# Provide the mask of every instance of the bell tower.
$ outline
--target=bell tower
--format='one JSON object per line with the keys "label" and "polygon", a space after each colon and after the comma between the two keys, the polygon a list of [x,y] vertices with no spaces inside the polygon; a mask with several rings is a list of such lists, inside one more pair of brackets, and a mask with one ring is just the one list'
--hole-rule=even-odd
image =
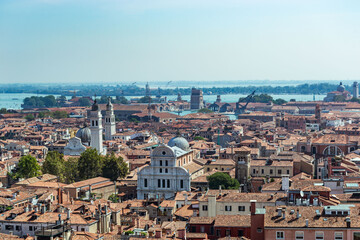
{"label": "bell tower", "polygon": [[90,122],[91,138],[90,146],[93,148],[96,148],[99,153],[100,154],[104,154],[103,147],[103,137],[102,116],[101,111],[97,103],[96,98],[95,100],[89,115]]}
{"label": "bell tower", "polygon": [[115,121],[115,117],[113,109],[113,106],[111,102],[111,98],[109,96],[108,101],[108,102],[106,106],[105,123],[105,140],[112,140],[112,134],[113,136],[116,132]]}
{"label": "bell tower", "polygon": [[241,147],[240,149],[236,150],[233,156],[235,163],[236,168],[235,177],[238,180],[240,184],[244,184],[245,188],[246,187],[248,182],[248,178],[251,176],[250,173],[250,169],[251,157],[250,152],[251,154],[250,148],[246,147]]}

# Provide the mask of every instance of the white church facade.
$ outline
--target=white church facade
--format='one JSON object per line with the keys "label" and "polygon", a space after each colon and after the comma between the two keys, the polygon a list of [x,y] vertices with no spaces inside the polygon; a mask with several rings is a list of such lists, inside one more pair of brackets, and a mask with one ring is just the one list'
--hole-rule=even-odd
{"label": "white church facade", "polygon": [[[151,152],[151,161],[150,165],[143,168],[138,172],[137,189],[137,199],[160,198],[168,199],[175,196],[176,192],[183,191],[190,191],[190,173],[180,164],[179,157],[186,155],[190,152],[188,148],[188,143],[181,144],[177,146],[169,142],[169,145],[161,144]],[[186,140],[181,137],[181,141]]]}

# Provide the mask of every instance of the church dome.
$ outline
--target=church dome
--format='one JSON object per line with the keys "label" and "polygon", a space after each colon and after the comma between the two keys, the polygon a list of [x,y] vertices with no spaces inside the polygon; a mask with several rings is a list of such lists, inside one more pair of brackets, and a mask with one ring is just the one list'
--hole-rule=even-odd
{"label": "church dome", "polygon": [[342,92],[344,92],[345,91],[345,87],[341,84],[343,83],[341,81],[340,84],[337,88],[337,91]]}
{"label": "church dome", "polygon": [[172,138],[168,143],[168,146],[173,147],[175,146],[180,148],[181,149],[185,151],[188,151],[189,149],[189,144],[187,140],[185,138],[181,137],[176,137]]}
{"label": "church dome", "polygon": [[76,136],[76,137],[80,138],[80,139],[83,144],[86,143],[90,143],[91,139],[91,130],[86,126],[82,128],[77,131]]}

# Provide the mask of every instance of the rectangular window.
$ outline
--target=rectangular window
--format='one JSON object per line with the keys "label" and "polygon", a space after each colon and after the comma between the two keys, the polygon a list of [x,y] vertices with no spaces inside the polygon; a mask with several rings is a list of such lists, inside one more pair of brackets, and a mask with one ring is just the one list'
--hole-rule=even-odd
{"label": "rectangular window", "polygon": [[165,179],[163,179],[162,182],[162,187],[165,188],[166,188],[165,183]]}
{"label": "rectangular window", "polygon": [[184,188],[184,184],[183,180],[180,180],[180,188]]}
{"label": "rectangular window", "polygon": [[318,240],[324,240],[324,232],[315,232],[315,239]]}
{"label": "rectangular window", "polygon": [[298,240],[304,240],[304,232],[300,231],[296,231],[298,232],[295,232],[295,239]]}
{"label": "rectangular window", "polygon": [[208,206],[207,205],[203,205],[202,208],[203,211],[208,211]]}
{"label": "rectangular window", "polygon": [[277,231],[276,234],[276,239],[285,239],[284,235],[285,237],[285,235],[283,231]]}
{"label": "rectangular window", "polygon": [[353,235],[353,240],[360,240],[360,232],[354,232]]}
{"label": "rectangular window", "polygon": [[29,226],[29,231],[33,231],[33,227],[31,226]]}
{"label": "rectangular window", "polygon": [[168,166],[168,160],[166,160],[165,163],[166,166]]}
{"label": "rectangular window", "polygon": [[238,237],[240,237],[244,236],[244,234],[243,230],[238,230]]}
{"label": "rectangular window", "polygon": [[343,240],[343,233],[341,232],[335,232],[334,235],[334,239],[337,240]]}
{"label": "rectangular window", "polygon": [[14,226],[12,225],[5,225],[5,229],[8,230],[14,230]]}
{"label": "rectangular window", "polygon": [[264,174],[264,169],[261,169],[261,174]]}
{"label": "rectangular window", "polygon": [[159,173],[162,173],[162,168],[159,168]]}
{"label": "rectangular window", "polygon": [[200,232],[203,233],[205,232],[205,227],[203,226],[200,227]]}
{"label": "rectangular window", "polygon": [[160,160],[160,166],[162,166],[162,160]]}
{"label": "rectangular window", "polygon": [[148,187],[148,184],[147,179],[144,179],[144,187]]}
{"label": "rectangular window", "polygon": [[227,229],[226,232],[226,236],[230,236],[231,235],[231,231]]}
{"label": "rectangular window", "polygon": [[221,236],[221,230],[217,229],[216,231],[216,235],[219,236]]}
{"label": "rectangular window", "polygon": [[168,178],[167,183],[167,188],[170,188],[170,180]]}
{"label": "rectangular window", "polygon": [[225,206],[225,211],[231,211],[232,210],[232,206]]}
{"label": "rectangular window", "polygon": [[238,206],[238,211],[245,211],[245,206]]}
{"label": "rectangular window", "polygon": [[253,174],[256,174],[256,170],[254,168],[253,170]]}
{"label": "rectangular window", "polygon": [[270,170],[270,174],[273,174],[273,170],[271,168]]}
{"label": "rectangular window", "polygon": [[282,174],[282,170],[280,169],[278,169],[278,173],[279,175]]}
{"label": "rectangular window", "polygon": [[18,225],[18,227],[17,225],[15,229],[17,230],[15,231],[21,231],[22,229],[22,227]]}
{"label": "rectangular window", "polygon": [[287,174],[290,174],[290,172],[291,171],[287,170]]}
{"label": "rectangular window", "polygon": [[191,227],[191,232],[196,233],[196,227],[194,226]]}
{"label": "rectangular window", "polygon": [[161,186],[161,181],[162,180],[158,179],[158,188],[162,187]]}

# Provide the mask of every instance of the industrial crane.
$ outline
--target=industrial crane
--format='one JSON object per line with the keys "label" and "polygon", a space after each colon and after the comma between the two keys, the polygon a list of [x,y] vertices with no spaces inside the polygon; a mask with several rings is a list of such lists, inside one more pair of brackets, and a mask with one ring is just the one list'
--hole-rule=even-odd
{"label": "industrial crane", "polygon": [[[235,113],[236,115],[244,113],[247,107],[247,106],[253,97],[256,91],[255,89],[253,92],[243,99],[242,98],[240,102],[240,98],[239,100],[236,104],[236,108]],[[246,102],[245,105],[239,105],[241,104],[239,103],[243,101]]]}

